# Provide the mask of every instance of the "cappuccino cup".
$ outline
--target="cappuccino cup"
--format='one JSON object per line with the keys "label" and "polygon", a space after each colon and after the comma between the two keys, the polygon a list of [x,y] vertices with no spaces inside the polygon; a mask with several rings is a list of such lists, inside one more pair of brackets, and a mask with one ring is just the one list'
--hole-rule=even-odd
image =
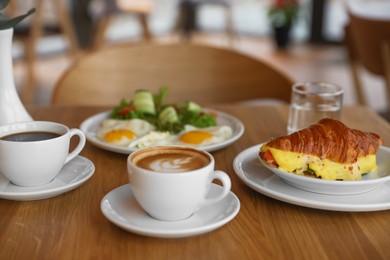
{"label": "cappuccino cup", "polygon": [[[229,176],[224,172],[214,170],[215,161],[212,155],[206,152],[193,148],[178,146],[156,146],[135,151],[129,156],[127,161],[129,182],[136,200],[145,211],[153,218],[165,221],[176,221],[188,218],[202,207],[215,203],[221,200],[229,193],[231,186],[231,182]],[[223,191],[216,196],[211,198],[207,197],[208,192],[214,179],[218,180],[222,183]]]}
{"label": "cappuccino cup", "polygon": [[[32,121],[30,122],[24,122],[5,125],[0,127],[0,172],[15,185],[22,186],[36,186],[46,184],[52,181],[59,173],[64,165],[80,153],[84,146],[86,141],[84,133],[78,129],[70,129],[66,126],[59,123],[44,121]],[[70,141],[73,136],[78,136],[79,140],[78,144],[69,154]]]}

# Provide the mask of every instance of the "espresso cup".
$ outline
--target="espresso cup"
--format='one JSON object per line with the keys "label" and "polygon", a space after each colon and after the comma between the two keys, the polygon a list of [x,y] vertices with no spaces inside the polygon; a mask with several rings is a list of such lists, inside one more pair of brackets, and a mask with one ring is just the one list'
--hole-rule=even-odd
{"label": "espresso cup", "polygon": [[[145,211],[153,218],[165,221],[176,221],[186,219],[201,208],[208,205],[215,203],[221,200],[229,193],[231,186],[231,182],[229,176],[224,172],[214,170],[214,158],[207,152],[192,148],[180,146],[156,146],[135,151],[129,156],[127,161],[129,182],[136,200]],[[209,198],[206,196],[214,179],[218,179],[222,183],[223,191],[215,197]]]}
{"label": "espresso cup", "polygon": [[[84,133],[78,129],[70,129],[66,126],[59,123],[43,121],[32,121],[30,122],[24,122],[5,125],[0,127],[0,172],[15,185],[22,186],[36,186],[46,184],[52,181],[59,173],[64,165],[80,153],[84,146],[86,141]],[[69,154],[70,140],[73,136],[78,136],[79,140],[78,145]]]}

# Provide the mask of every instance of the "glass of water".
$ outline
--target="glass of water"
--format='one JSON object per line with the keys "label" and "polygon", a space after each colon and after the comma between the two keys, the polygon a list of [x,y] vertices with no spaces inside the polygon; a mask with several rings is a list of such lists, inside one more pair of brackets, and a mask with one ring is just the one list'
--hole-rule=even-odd
{"label": "glass of water", "polygon": [[339,86],[334,84],[323,82],[301,82],[293,85],[287,130],[288,134],[290,134],[294,132],[307,127],[318,122],[321,118],[331,118],[340,120],[341,116],[343,98],[344,90]]}

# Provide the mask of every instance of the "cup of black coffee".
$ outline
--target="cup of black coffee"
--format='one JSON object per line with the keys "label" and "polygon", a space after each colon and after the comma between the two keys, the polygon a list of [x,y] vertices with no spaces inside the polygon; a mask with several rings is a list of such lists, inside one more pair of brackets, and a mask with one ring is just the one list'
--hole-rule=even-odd
{"label": "cup of black coffee", "polygon": [[[215,203],[223,199],[230,192],[231,182],[229,176],[224,172],[216,170],[214,168],[215,163],[212,155],[204,151],[193,148],[181,146],[157,146],[138,150],[130,155],[127,162],[129,180],[132,191],[136,199],[142,208],[152,217],[160,220],[169,221],[174,221],[186,219],[201,208],[208,205]],[[207,195],[210,187],[214,179],[218,179],[223,187],[223,192],[214,197],[208,198]]]}
{"label": "cup of black coffee", "polygon": [[[79,154],[85,145],[86,139],[84,133],[80,130],[75,128],[71,129],[60,123],[44,121],[32,121],[30,122],[24,122],[1,126],[0,129],[0,173],[10,180],[13,184],[21,186],[34,186],[46,184],[53,180],[57,176],[64,164],[65,164]],[[79,141],[75,149],[69,153],[70,139],[74,136],[79,136]]]}

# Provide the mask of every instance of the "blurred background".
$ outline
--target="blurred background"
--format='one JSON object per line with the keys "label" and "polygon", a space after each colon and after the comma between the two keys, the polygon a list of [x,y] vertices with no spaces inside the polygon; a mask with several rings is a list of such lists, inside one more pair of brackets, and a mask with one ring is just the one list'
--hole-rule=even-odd
{"label": "blurred background", "polygon": [[[281,47],[277,45],[269,11],[271,7],[284,1],[270,0],[195,0],[189,1],[169,0],[20,0],[10,0],[15,4],[17,13],[23,13],[40,3],[41,27],[52,29],[52,33],[45,33],[43,29],[37,34],[35,50],[36,56],[33,61],[35,80],[29,97],[23,97],[24,103],[44,105],[49,104],[53,87],[64,71],[81,56],[91,51],[120,43],[137,44],[145,42],[162,43],[173,43],[182,41],[214,45],[235,50],[256,58],[267,60],[288,74],[296,81],[326,81],[341,85],[345,90],[344,104],[356,104],[356,96],[348,62],[348,55],[344,42],[344,28],[348,20],[346,0],[306,0],[294,1],[298,6],[297,18],[291,27],[289,39],[287,45]],[[28,27],[31,31],[32,18],[25,20],[15,31],[13,49],[15,82],[21,96],[28,84],[27,45],[23,35]],[[362,77],[369,87],[365,92],[369,105],[379,112],[387,109],[383,80],[363,71]],[[56,11],[56,2],[62,2],[62,9],[70,19],[77,43],[76,55],[72,50],[69,37],[57,28],[62,15]],[[96,35],[103,20],[105,21],[102,35],[96,45]],[[112,8],[113,1],[117,5]]]}

